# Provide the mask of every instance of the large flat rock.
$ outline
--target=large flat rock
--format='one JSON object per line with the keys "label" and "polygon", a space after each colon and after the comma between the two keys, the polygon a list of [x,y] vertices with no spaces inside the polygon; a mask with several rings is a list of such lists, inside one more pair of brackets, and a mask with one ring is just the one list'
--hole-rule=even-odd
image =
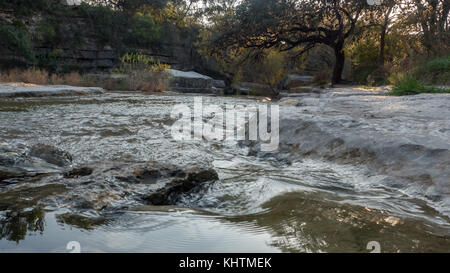
{"label": "large flat rock", "polygon": [[204,75],[201,74],[194,71],[184,71],[173,69],[168,69],[166,70],[172,77],[181,78],[188,78],[199,79],[212,80],[212,78],[208,76]]}
{"label": "large flat rock", "polygon": [[215,90],[213,88],[213,80],[210,76],[203,75],[193,71],[183,71],[172,69],[166,69],[167,73],[169,74],[171,78],[170,85],[170,89],[178,92],[187,93],[215,93]]}
{"label": "large flat rock", "polygon": [[0,83],[0,98],[29,97],[56,96],[84,95],[100,94],[104,92],[103,88],[97,87],[79,87],[64,85],[41,85],[21,83]]}

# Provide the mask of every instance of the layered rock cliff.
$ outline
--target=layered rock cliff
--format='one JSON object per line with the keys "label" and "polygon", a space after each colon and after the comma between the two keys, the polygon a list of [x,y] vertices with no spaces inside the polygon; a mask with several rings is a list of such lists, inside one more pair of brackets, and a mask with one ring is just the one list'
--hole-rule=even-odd
{"label": "layered rock cliff", "polygon": [[177,69],[192,70],[199,66],[199,56],[194,46],[195,30],[191,29],[187,31],[168,23],[162,23],[159,27],[160,34],[156,42],[141,44],[127,40],[132,29],[120,21],[110,22],[115,16],[109,11],[99,9],[94,11],[82,6],[56,6],[55,11],[34,11],[29,14],[20,14],[14,9],[0,9],[0,33],[2,37],[0,43],[0,67],[6,68],[15,66],[36,65],[52,70],[67,71],[75,69],[88,72],[109,70],[120,61],[120,57],[126,52],[138,50],[160,62],[168,64]]}

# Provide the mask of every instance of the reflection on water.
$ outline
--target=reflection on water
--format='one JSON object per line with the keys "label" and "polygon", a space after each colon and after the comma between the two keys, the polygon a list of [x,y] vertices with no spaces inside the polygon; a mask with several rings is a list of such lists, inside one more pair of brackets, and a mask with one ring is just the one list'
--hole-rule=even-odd
{"label": "reflection on water", "polygon": [[289,193],[276,197],[263,205],[271,211],[257,216],[248,216],[248,220],[256,222],[260,226],[269,227],[273,235],[273,245],[279,247],[284,251],[295,252],[369,252],[366,248],[368,242],[373,241],[379,242],[383,252],[430,252],[437,251],[449,252],[450,236],[441,236],[433,235],[433,232],[446,232],[442,230],[437,231],[425,224],[419,220],[398,218],[387,212],[346,204],[338,204],[322,201],[327,199],[327,195],[313,195],[298,193]]}
{"label": "reflection on water", "polygon": [[89,217],[81,215],[70,213],[64,213],[56,215],[56,221],[61,225],[68,225],[79,228],[79,229],[92,230],[96,228],[97,227],[104,225],[108,222],[108,219],[103,217]]}
{"label": "reflection on water", "polygon": [[[100,219],[54,212],[45,213],[41,210],[8,214],[1,222],[1,232],[0,251],[29,252],[67,252],[65,245],[70,241],[79,241],[83,252],[280,252],[369,252],[366,248],[368,242],[375,241],[380,242],[382,252],[449,252],[450,236],[434,236],[430,228],[419,221],[402,219],[386,215],[381,212],[349,205],[333,206],[322,201],[307,199],[301,193],[289,193],[273,199],[263,206],[271,208],[262,213],[236,216],[223,216],[175,207],[163,207],[158,210],[153,207],[143,207],[110,215]],[[13,241],[18,244],[12,244],[8,241]]]}
{"label": "reflection on water", "polygon": [[36,232],[30,232],[26,240],[14,245],[9,241],[0,240],[0,251],[27,252],[68,252],[65,247],[69,241],[79,241],[82,252],[280,252],[277,248],[270,245],[271,238],[270,234],[261,230],[254,229],[250,226],[237,224],[224,221],[219,217],[183,209],[173,208],[166,211],[128,211],[113,215],[114,221],[108,221],[94,230],[81,228],[71,224],[63,223],[56,221],[59,215],[55,213],[47,213],[45,217],[46,230],[37,236]]}
{"label": "reflection on water", "polygon": [[44,231],[45,221],[44,217],[45,213],[43,209],[39,208],[35,208],[27,211],[3,211],[0,217],[0,239],[3,240],[4,239],[18,243],[22,240],[24,240],[28,232],[38,232],[42,234]]}
{"label": "reflection on water", "polygon": [[[71,198],[56,198],[74,192],[80,195],[103,191],[114,185],[82,184],[75,187],[61,183],[59,175],[18,181],[0,187],[0,251],[35,252],[65,252],[68,241],[79,241],[83,252],[301,252],[324,252],[345,251],[368,252],[366,246],[369,241],[379,241],[382,251],[398,252],[450,251],[450,220],[440,212],[429,207],[421,200],[383,182],[384,177],[369,174],[360,166],[339,165],[317,160],[301,159],[295,162],[283,162],[273,159],[260,159],[246,155],[246,150],[231,143],[177,142],[170,138],[170,111],[173,105],[179,103],[193,104],[193,96],[151,96],[115,93],[89,97],[38,99],[33,98],[12,100],[0,104],[0,140],[15,144],[50,143],[70,152],[77,164],[98,161],[130,160],[139,161],[155,160],[190,166],[193,162],[200,164],[213,164],[219,175],[220,181],[207,184],[200,189],[181,196],[174,207],[152,207],[140,206],[117,188],[114,202],[105,210],[98,211],[88,208],[76,209]],[[238,98],[207,97],[203,99],[204,104],[247,103],[252,101]]]}

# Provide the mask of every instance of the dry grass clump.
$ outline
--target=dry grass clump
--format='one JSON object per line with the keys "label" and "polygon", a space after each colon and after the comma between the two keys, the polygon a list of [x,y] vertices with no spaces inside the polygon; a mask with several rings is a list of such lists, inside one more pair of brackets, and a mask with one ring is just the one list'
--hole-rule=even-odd
{"label": "dry grass clump", "polygon": [[22,82],[29,83],[31,83],[43,85],[48,84],[48,79],[49,79],[47,71],[38,69],[28,69],[24,71],[22,75]]}
{"label": "dry grass clump", "polygon": [[8,71],[4,71],[0,72],[0,82],[21,82],[33,84],[44,85],[50,84],[55,85],[87,86],[84,83],[89,83],[85,77],[81,75],[77,72],[72,72],[65,74],[50,74],[45,70],[33,68],[22,70],[15,68]]}
{"label": "dry grass clump", "polygon": [[169,79],[165,71],[166,67],[160,64],[154,65],[154,64],[144,69],[140,69],[125,71],[129,73],[124,73],[125,77],[110,78],[98,77],[90,75],[82,75],[77,72],[72,72],[64,74],[51,74],[44,70],[33,68],[22,70],[16,68],[8,71],[0,71],[0,82],[21,82],[42,85],[61,85],[80,86],[101,87],[108,90],[123,91],[159,92],[167,89]]}
{"label": "dry grass clump", "polygon": [[54,85],[63,85],[80,86],[84,86],[84,81],[82,76],[77,72],[69,72],[71,73],[61,75],[53,74],[50,77],[50,83]]}
{"label": "dry grass clump", "polygon": [[169,79],[166,70],[171,67],[167,65],[154,60],[153,58],[141,53],[126,53],[121,59],[121,65],[116,69],[115,73],[125,75],[126,79],[124,82],[128,89],[134,91],[141,91],[156,92],[166,90]]}
{"label": "dry grass clump", "polygon": [[166,90],[168,84],[167,83],[167,76],[163,75],[163,73],[157,72],[148,72],[148,76],[144,77],[137,81],[135,81],[133,85],[137,88],[134,90],[137,90],[147,92],[160,92]]}
{"label": "dry grass clump", "polygon": [[42,84],[40,85],[48,84],[49,78],[48,74],[49,73],[44,70],[38,69],[31,68],[33,69],[20,70],[16,68],[11,70],[3,72],[0,73],[0,81],[3,82],[20,82],[36,84]]}

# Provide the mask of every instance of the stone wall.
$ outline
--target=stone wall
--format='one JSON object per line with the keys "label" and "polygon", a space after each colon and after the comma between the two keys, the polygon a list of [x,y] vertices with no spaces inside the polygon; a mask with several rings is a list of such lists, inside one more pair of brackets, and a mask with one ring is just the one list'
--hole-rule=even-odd
{"label": "stone wall", "polygon": [[[36,14],[27,18],[20,18],[24,23],[30,34],[33,38],[32,41],[37,63],[41,57],[54,59],[68,70],[76,69],[88,72],[106,71],[111,69],[120,62],[120,57],[127,51],[134,50],[138,50],[160,62],[168,64],[175,69],[192,70],[199,67],[199,62],[200,58],[193,45],[193,36],[188,34],[172,25],[163,25],[161,31],[161,37],[157,44],[143,48],[131,47],[127,47],[120,45],[109,44],[102,41],[100,36],[89,28],[90,20],[81,16],[76,12],[79,7],[70,7],[75,11],[62,20],[59,26],[62,41],[56,44],[50,44],[35,38],[40,35],[39,30],[39,26],[46,16],[40,14]],[[4,48],[0,45],[0,67],[8,67],[20,65],[29,65],[24,57],[14,53],[10,49]],[[0,12],[0,23],[12,25],[16,19],[13,10],[4,10]]]}

